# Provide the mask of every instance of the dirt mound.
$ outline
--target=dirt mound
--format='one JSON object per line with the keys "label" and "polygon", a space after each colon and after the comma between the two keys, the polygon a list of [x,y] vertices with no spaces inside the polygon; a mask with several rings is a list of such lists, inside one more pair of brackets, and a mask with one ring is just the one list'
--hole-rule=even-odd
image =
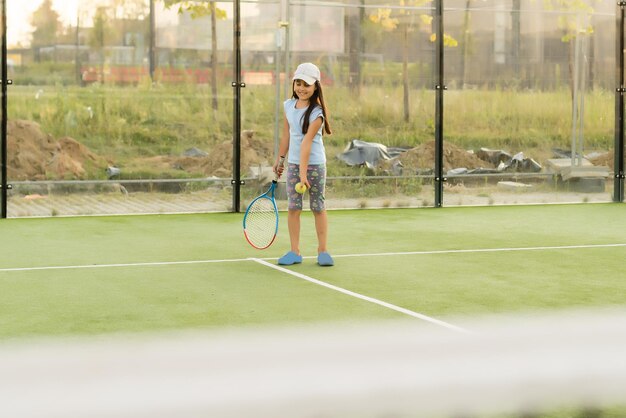
{"label": "dirt mound", "polygon": [[45,134],[36,122],[22,120],[12,120],[7,122],[7,173],[9,178],[16,181],[35,180],[82,179],[86,177],[89,169],[106,169],[107,163],[105,159],[96,155],[86,147],[70,137],[63,137],[56,141],[51,134]]}
{"label": "dirt mound", "polygon": [[[133,160],[137,167],[149,166],[153,172],[169,173],[173,170],[180,170],[195,176],[212,176],[229,179],[232,175],[232,161],[233,147],[232,140],[213,146],[207,155],[204,151],[195,149],[191,156],[185,155],[181,156],[163,155],[149,157]],[[241,174],[247,174],[251,166],[268,165],[273,162],[273,143],[256,138],[254,131],[246,130],[241,133]],[[131,172],[133,167],[130,167]]]}
{"label": "dirt mound", "polygon": [[[226,177],[232,176],[232,171],[233,165],[232,161],[233,147],[232,140],[217,145],[212,148],[207,156],[189,157],[190,156],[172,157],[153,157],[155,164],[164,164],[168,165],[172,168],[183,170],[191,173],[200,173],[207,176]],[[271,143],[256,138],[254,131],[246,130],[241,133],[241,173],[247,173],[251,166],[268,165],[272,163],[273,147]]]}
{"label": "dirt mound", "polygon": [[[466,168],[470,170],[480,168],[494,168],[490,163],[480,159],[475,155],[455,145],[445,142],[443,150],[443,170],[449,170],[455,168]],[[404,168],[415,169],[432,169],[435,161],[435,141],[431,141],[422,144],[401,154],[399,158]]]}
{"label": "dirt mound", "polygon": [[589,158],[589,160],[593,165],[598,166],[604,166],[609,167],[612,171],[614,167],[614,159],[615,157],[614,150],[610,151],[594,157]]}
{"label": "dirt mound", "polygon": [[[272,144],[263,141],[257,138],[254,131],[248,130],[242,132],[241,137],[241,172],[245,173],[253,166],[261,164],[271,164],[273,151]],[[212,149],[208,157],[206,157],[202,163],[202,170],[204,174],[220,177],[227,177],[231,175],[233,165],[232,161],[233,145],[231,140],[218,145]]]}

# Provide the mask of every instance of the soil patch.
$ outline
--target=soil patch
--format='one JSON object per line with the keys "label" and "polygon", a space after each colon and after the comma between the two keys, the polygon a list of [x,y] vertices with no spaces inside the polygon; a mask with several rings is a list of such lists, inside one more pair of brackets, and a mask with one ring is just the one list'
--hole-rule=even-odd
{"label": "soil patch", "polygon": [[[271,165],[273,150],[272,144],[257,138],[254,131],[246,130],[241,133],[241,172],[246,174],[252,166],[267,165]],[[232,175],[233,159],[232,161],[233,147],[232,140],[218,145],[212,149],[210,153],[200,165],[204,174],[220,177],[227,177]]]}
{"label": "soil patch", "polygon": [[92,170],[104,170],[107,166],[107,160],[100,157],[72,138],[68,137],[63,137],[57,140],[52,135],[44,133],[36,122],[21,120],[12,120],[7,122],[7,174],[10,179],[18,181],[37,180],[85,179]]}
{"label": "soil patch", "polygon": [[[453,144],[445,142],[443,150],[443,170],[450,170],[456,168],[467,168],[468,170],[480,168],[495,168],[492,164],[479,158],[474,154]],[[432,169],[435,161],[435,140],[422,144],[403,153],[398,157],[404,168],[413,169]]]}
{"label": "soil patch", "polygon": [[[56,180],[93,178],[94,173],[104,172],[111,163],[71,137],[63,137],[56,139],[50,134],[44,133],[37,122],[23,120],[12,120],[7,122],[7,174],[10,179],[16,181]],[[214,146],[207,155],[194,156],[156,156],[143,160],[142,164],[150,166],[153,171],[165,173],[174,169],[205,176],[228,177],[232,176],[232,155],[233,145],[231,140]],[[257,139],[254,131],[246,130],[241,133],[241,169],[244,174],[253,166],[271,165],[273,158],[273,144]]]}
{"label": "soil patch", "polygon": [[[195,157],[187,156],[165,156],[151,157],[149,160],[151,166],[156,167],[175,169],[182,170],[189,173],[195,173],[201,175],[227,178],[232,176],[233,163],[232,159],[233,149],[233,144],[231,140],[214,146],[206,156],[199,156]],[[273,145],[270,143],[257,138],[254,131],[246,130],[241,133],[241,169],[242,173],[246,173],[252,166],[267,165],[273,164]]]}
{"label": "soil patch", "polygon": [[604,166],[609,167],[612,171],[614,167],[614,159],[615,157],[614,150],[610,151],[594,157],[588,158],[590,162],[596,166]]}

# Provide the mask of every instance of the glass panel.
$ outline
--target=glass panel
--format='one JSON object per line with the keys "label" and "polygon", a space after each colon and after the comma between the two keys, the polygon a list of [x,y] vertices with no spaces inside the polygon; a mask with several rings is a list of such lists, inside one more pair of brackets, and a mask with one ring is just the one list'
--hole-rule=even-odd
{"label": "glass panel", "polygon": [[88,6],[85,2],[53,0],[25,7],[15,4],[9,30],[17,30],[33,22],[33,31],[22,33],[9,52],[14,64],[15,82],[9,106],[9,128],[10,140],[9,175],[15,187],[9,202],[9,216],[42,216],[125,213],[153,213],[230,210],[232,165],[226,162],[232,153],[232,97],[230,60],[232,55],[232,6],[217,4],[226,14],[219,14],[216,62],[218,70],[212,71],[211,19],[207,16],[194,18],[187,12],[178,15],[176,6],[168,10],[162,1],[154,1],[154,27],[150,18],[149,0],[101,1],[97,7]]}
{"label": "glass panel", "polygon": [[328,107],[333,134],[324,136],[327,159],[327,186],[326,201],[329,208],[432,206],[434,202],[433,174],[434,108],[435,99],[433,79],[434,45],[430,40],[433,9],[432,1],[419,5],[396,1],[383,3],[363,0],[359,2],[340,2],[292,1],[288,6],[289,24],[289,53],[287,57],[288,87],[287,96],[291,96],[290,76],[300,62],[313,62],[321,69],[325,100]]}
{"label": "glass panel", "polygon": [[[278,122],[282,128],[282,110],[281,89],[284,80],[283,47],[284,29],[280,29],[281,13],[281,1],[264,1],[241,3],[242,53],[242,78],[246,88],[242,89],[241,118],[241,175],[245,182],[241,190],[241,208],[243,212],[253,198],[267,191],[273,178],[272,167],[275,159],[280,132]],[[275,192],[280,208],[285,198],[284,185],[279,185]]]}
{"label": "glass panel", "polygon": [[530,0],[496,1],[451,0],[446,2],[445,21],[446,32],[459,43],[445,48],[445,75],[448,88],[445,98],[444,129],[447,177],[444,198],[445,206],[566,202],[610,201],[612,188],[611,176],[614,129],[614,65],[615,13],[613,5],[593,0],[577,3],[568,8],[560,2],[535,2]]}
{"label": "glass panel", "polygon": [[[623,88],[625,75],[624,62],[626,62],[626,50],[624,47],[625,35],[624,9],[618,5],[616,13],[618,14],[616,28],[616,58],[615,73],[616,81],[615,85]],[[615,115],[622,115],[616,121],[616,135],[621,135],[620,142],[624,140],[623,129],[624,131],[624,94],[620,96],[616,96]],[[624,192],[624,179],[614,182],[613,189],[613,200],[616,202],[623,202]],[[612,163],[614,175],[618,175],[623,174],[623,165],[620,169],[614,160]],[[621,145],[615,143],[614,148],[623,147],[622,158],[622,165],[626,154],[626,148],[622,142]]]}
{"label": "glass panel", "polygon": [[[208,14],[197,16],[164,7],[163,1],[154,1],[154,30],[150,20],[150,0],[101,1],[96,8],[75,0],[48,0],[40,2],[8,2],[8,71],[15,84],[10,88],[8,178],[14,187],[8,198],[9,216],[26,216],[231,210],[233,104],[232,91],[232,3],[203,3]],[[444,159],[447,178],[443,205],[611,201],[613,167],[615,6],[596,0],[565,7],[562,2],[449,0],[445,2],[445,72]],[[249,140],[242,140],[243,205],[267,185],[267,171],[273,160],[281,128],[282,102],[291,95],[291,74],[300,61],[314,62],[320,67],[334,134],[325,138],[328,161],[328,207],[433,206],[434,130],[434,46],[432,36],[433,2],[323,1],[269,0],[242,2],[243,109],[242,129]],[[252,150],[257,156],[246,161]]]}
{"label": "glass panel", "polygon": [[[584,123],[590,123],[590,130],[585,126],[582,144],[584,152],[593,164],[609,167],[610,175],[606,182],[609,195],[606,199],[613,200],[613,194],[615,122],[615,89],[617,84],[616,79],[616,51],[615,47],[617,34],[616,29],[616,8],[603,5],[596,13],[591,16],[591,24],[594,32],[591,38],[581,45],[589,50],[589,59],[593,62],[586,87],[593,99],[590,100],[590,115],[586,114],[588,107],[583,101],[585,118]],[[593,7],[597,7],[594,2]]]}
{"label": "glass panel", "polygon": [[[5,86],[8,86],[8,80],[12,79],[12,74],[9,74],[9,70],[12,69],[9,65],[8,58],[4,55],[7,41],[8,42],[6,30],[6,2],[2,1],[0,8],[0,49],[2,47],[0,59],[0,79],[2,90],[0,94],[0,106],[3,106],[0,110],[0,122],[4,131],[5,117],[5,105],[8,92]],[[7,188],[9,187],[7,183],[7,177],[5,172],[6,168],[6,138],[0,138],[1,143],[0,150],[0,175],[0,217],[4,218],[7,216],[6,209],[6,198],[8,194]]]}

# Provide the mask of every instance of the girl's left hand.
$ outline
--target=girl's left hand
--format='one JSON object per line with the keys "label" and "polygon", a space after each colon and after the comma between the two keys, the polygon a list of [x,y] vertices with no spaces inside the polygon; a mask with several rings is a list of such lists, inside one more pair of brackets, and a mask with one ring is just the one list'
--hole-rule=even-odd
{"label": "girl's left hand", "polygon": [[311,187],[306,175],[300,175],[300,182],[306,186],[307,190]]}

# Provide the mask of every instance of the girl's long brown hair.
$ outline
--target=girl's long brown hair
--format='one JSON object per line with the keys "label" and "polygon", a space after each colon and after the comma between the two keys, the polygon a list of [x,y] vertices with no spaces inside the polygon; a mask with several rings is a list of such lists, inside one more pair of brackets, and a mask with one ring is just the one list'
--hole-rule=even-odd
{"label": "girl's long brown hair", "polygon": [[[309,126],[309,119],[312,112],[317,105],[321,106],[322,111],[324,128],[323,131],[327,134],[332,134],[330,123],[328,119],[328,113],[323,97],[322,87],[320,81],[315,81],[316,89],[311,97],[309,105],[303,116],[302,131],[303,135],[307,133]],[[292,98],[299,99],[295,91],[295,79],[292,85]]]}

